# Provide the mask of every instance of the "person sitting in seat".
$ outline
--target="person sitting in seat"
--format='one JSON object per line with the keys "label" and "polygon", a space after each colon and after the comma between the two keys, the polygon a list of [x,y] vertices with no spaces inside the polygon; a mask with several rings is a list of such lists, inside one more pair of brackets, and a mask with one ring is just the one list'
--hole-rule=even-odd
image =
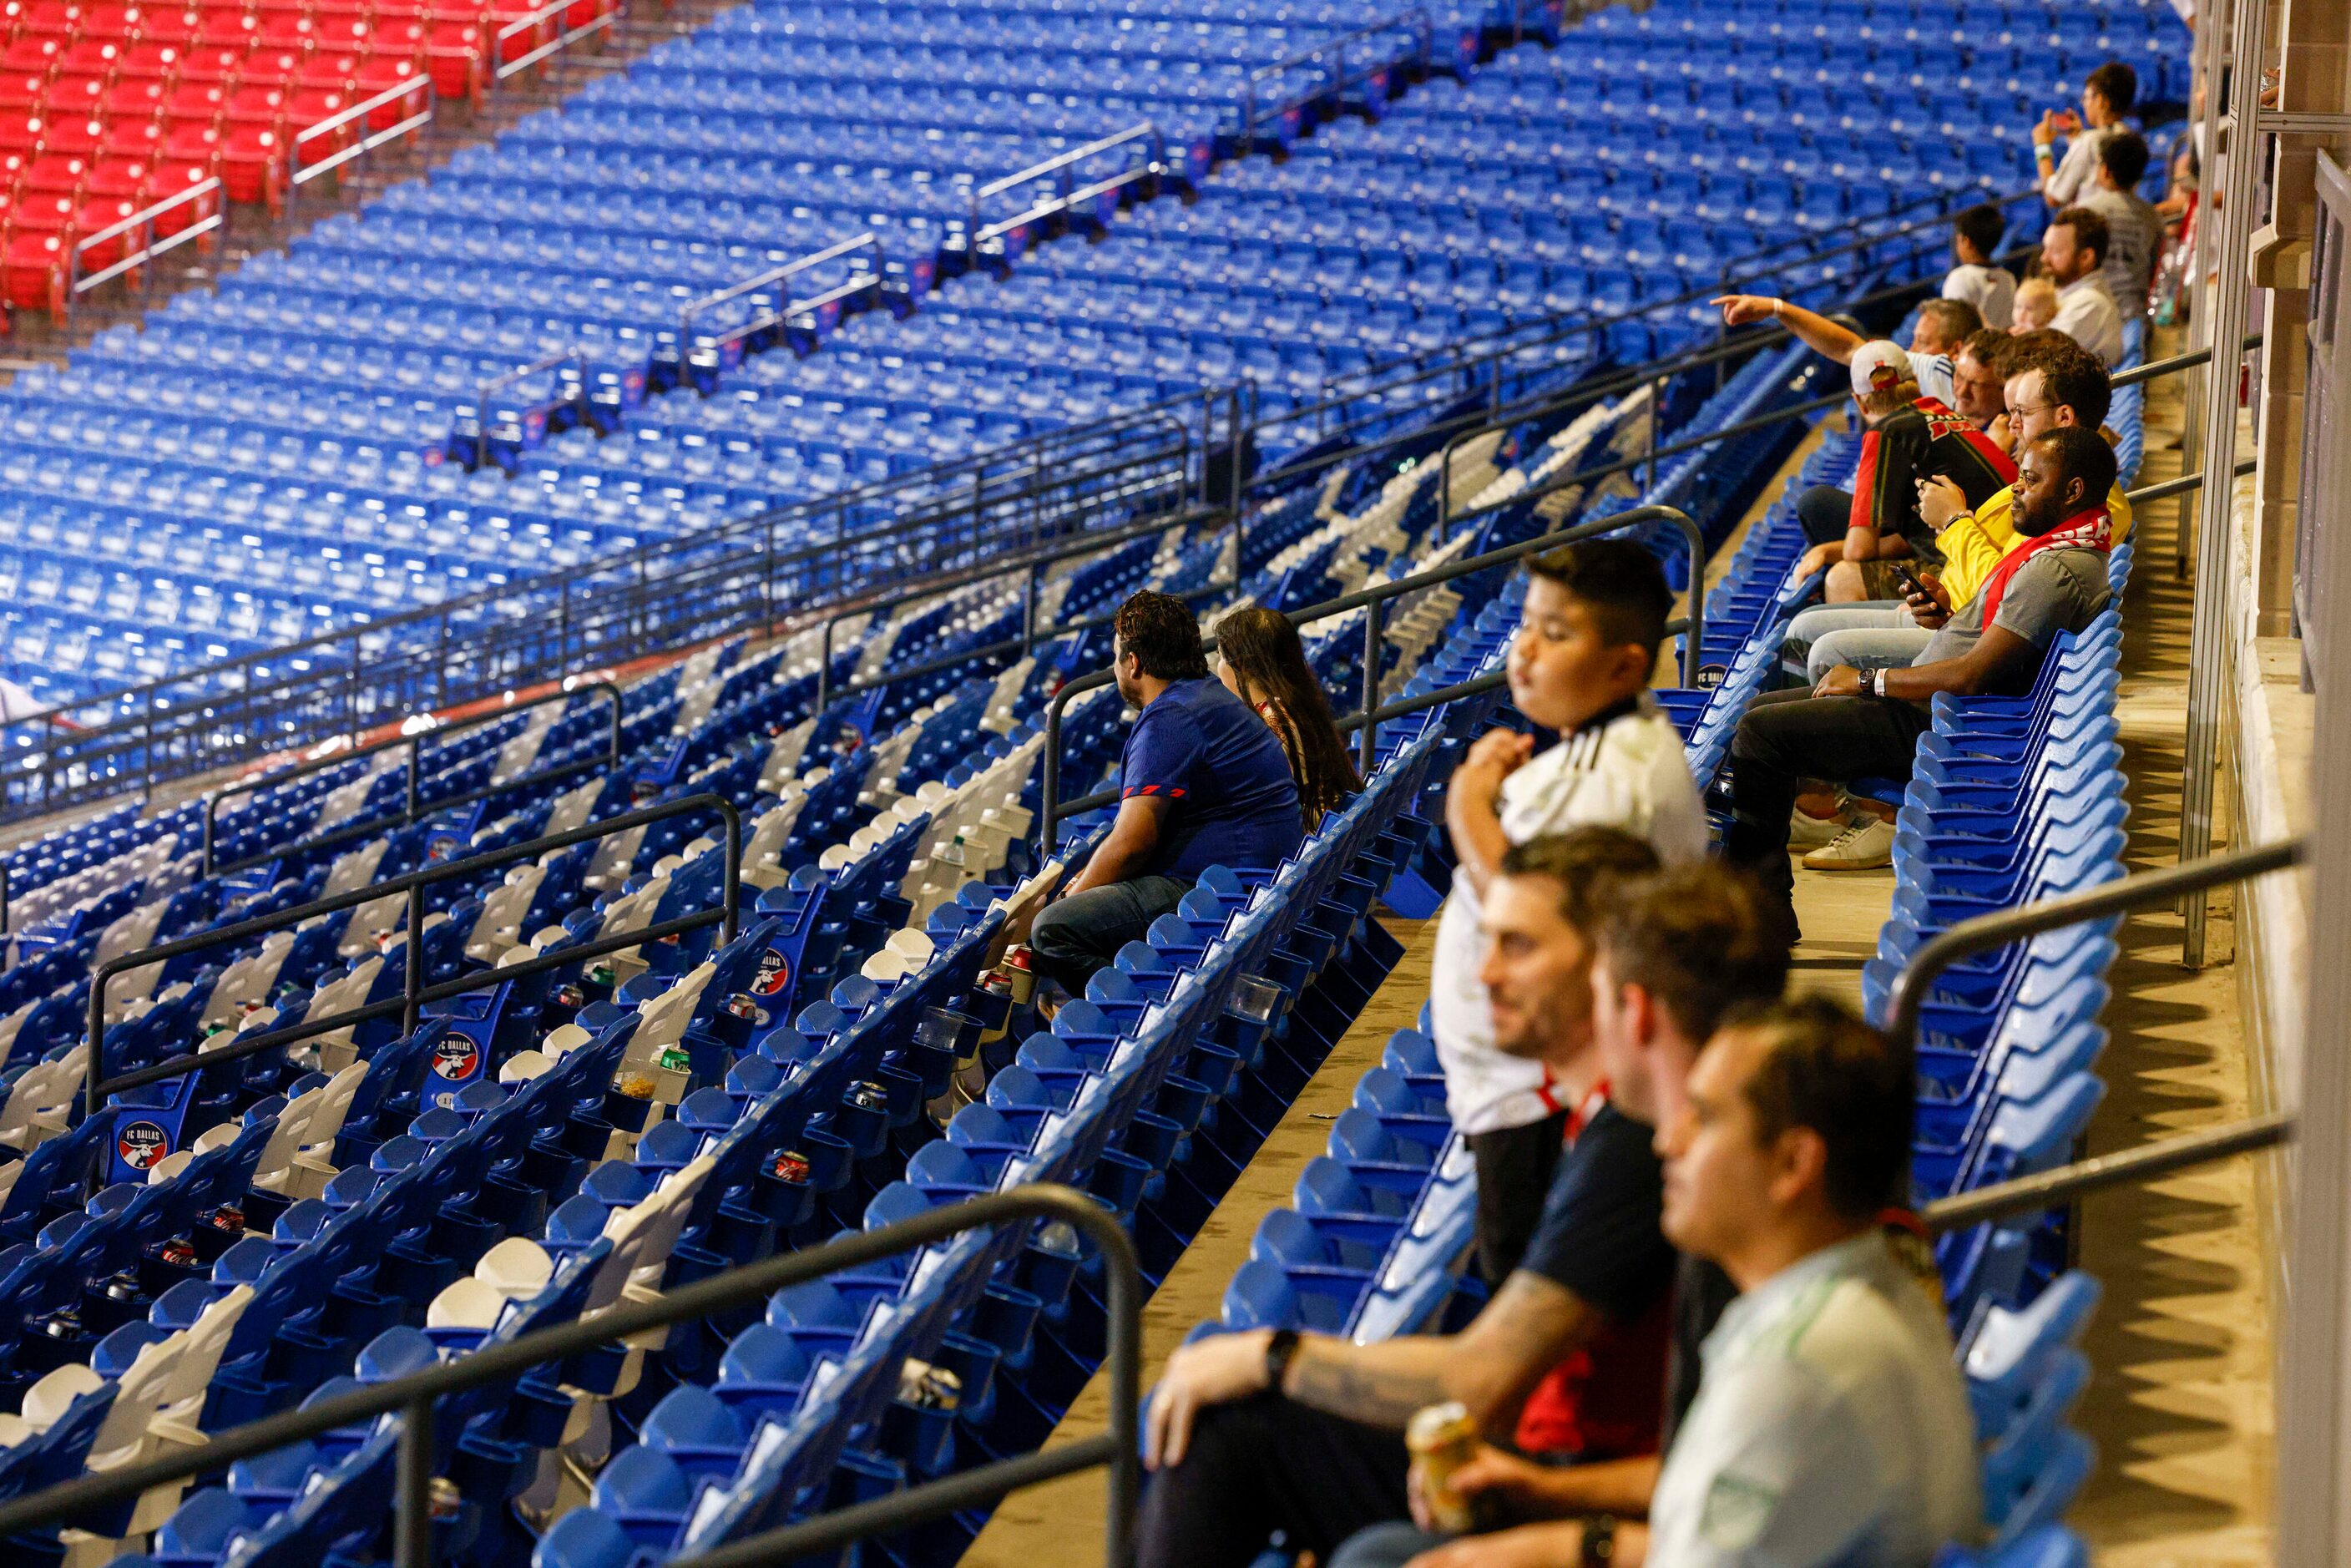
{"label": "person sitting in seat", "polygon": [[1297,791],[1281,745],[1264,722],[1209,674],[1196,617],[1178,598],[1146,590],[1130,596],[1114,617],[1114,672],[1119,693],[1139,713],[1124,746],[1120,807],[1111,831],[1056,900],[1037,915],[1029,938],[1040,972],[1074,996],[1127,942],[1144,939],[1153,920],[1174,910],[1208,865],[1270,869],[1297,850],[1303,838]]}
{"label": "person sitting in seat", "polygon": [[1953,251],[1955,265],[1942,282],[1941,298],[1964,301],[1976,308],[1985,327],[2005,332],[2010,326],[2017,279],[1993,260],[2007,227],[2005,216],[1996,204],[1980,204],[1959,212],[1954,221]]}
{"label": "person sitting in seat", "polygon": [[1946,1542],[1971,1543],[1980,1531],[1981,1504],[1972,1415],[1938,1292],[1930,1293],[1888,1238],[1881,1213],[1907,1179],[1916,1089],[1910,1053],[1826,998],[1811,997],[1734,1013],[1708,1040],[1657,1144],[1666,1159],[1662,1228],[1683,1254],[1718,1264],[1740,1291],[1706,1338],[1698,1392],[1668,1449],[1641,1521],[1583,1506],[1568,1471],[1554,1479],[1483,1454],[1472,1467],[1513,1474],[1509,1527],[1447,1541],[1409,1526],[1382,1525],[1348,1542],[1331,1568],[1574,1568],[1601,1562],[1637,1568],[1924,1568]]}
{"label": "person sitting in seat", "polygon": [[2083,632],[2111,598],[2106,568],[2114,525],[2105,499],[2117,475],[2115,454],[2095,430],[2068,425],[2045,431],[2021,449],[2011,522],[2025,543],[2003,555],[1963,611],[1935,620],[1938,629],[1914,664],[1866,673],[1842,665],[1829,671],[1815,688],[1763,694],[1741,719],[1729,751],[1733,822],[1726,848],[1730,861],[1752,873],[1775,899],[1792,945],[1796,931],[1788,848],[1792,810],[1803,781],[1908,775],[1916,741],[1931,725],[1930,701],[1937,693],[2021,695],[2032,689],[2048,649],[2061,632]]}
{"label": "person sitting in seat", "polygon": [[1249,705],[1277,735],[1288,760],[1308,831],[1363,786],[1333,719],[1328,697],[1308,665],[1297,628],[1280,612],[1251,605],[1225,615],[1217,622],[1217,673],[1226,688]]}
{"label": "person sitting in seat", "polygon": [[1541,1061],[1497,1050],[1479,971],[1481,898],[1510,844],[1587,823],[1619,827],[1646,840],[1668,863],[1697,859],[1708,848],[1709,831],[1679,734],[1646,695],[1672,599],[1660,565],[1647,548],[1629,540],[1593,539],[1531,557],[1521,622],[1510,650],[1508,671],[1512,703],[1527,720],[1560,735],[1558,743],[1538,752],[1535,737],[1499,727],[1477,740],[1449,782],[1445,817],[1458,864],[1439,918],[1430,979],[1432,1033],[1444,1071],[1448,1113],[1469,1144],[1478,1173],[1478,1241],[1480,1270],[1497,1284],[1516,1268],[1550,1183],[1572,1107]]}
{"label": "person sitting in seat", "polygon": [[[1499,1048],[1546,1061],[1570,1080],[1596,1088],[1602,1074],[1625,1073],[1628,1103],[1596,1095],[1561,1160],[1525,1257],[1465,1331],[1356,1344],[1343,1337],[1273,1330],[1209,1335],[1173,1354],[1148,1406],[1145,1461],[1154,1472],[1138,1533],[1143,1568],[1246,1568],[1279,1530],[1292,1549],[1327,1554],[1358,1528],[1408,1517],[1404,1427],[1423,1406],[1458,1399],[1488,1435],[1593,1471],[1594,1495],[1635,1508],[1655,1472],[1668,1283],[1677,1263],[1658,1229],[1659,1168],[1647,1118],[1667,1099],[1649,1080],[1680,1069],[1733,1006],[1778,998],[1786,983],[1787,952],[1771,942],[1760,896],[1747,879],[1705,860],[1648,876],[1655,853],[1615,829],[1582,828],[1511,847],[1488,887],[1483,964]],[[1604,991],[1591,972],[1594,949],[1630,897],[1639,897],[1644,935]],[[1595,1050],[1603,1006],[1628,1043],[1622,1058]],[[1654,1053],[1656,1072],[1633,1061]]]}

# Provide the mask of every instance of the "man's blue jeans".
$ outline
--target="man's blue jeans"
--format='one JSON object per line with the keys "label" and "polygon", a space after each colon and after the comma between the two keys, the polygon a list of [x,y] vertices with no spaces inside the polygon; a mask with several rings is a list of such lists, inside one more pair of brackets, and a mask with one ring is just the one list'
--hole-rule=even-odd
{"label": "man's blue jeans", "polygon": [[1806,683],[1815,685],[1830,669],[1842,663],[1862,671],[1909,665],[1931,640],[1932,632],[1919,625],[1902,601],[1889,601],[1814,607],[1799,612],[1788,625],[1783,643],[1783,663],[1801,653],[1804,656]]}
{"label": "man's blue jeans", "polygon": [[1082,995],[1086,983],[1097,970],[1109,967],[1126,942],[1143,940],[1155,919],[1174,911],[1193,883],[1165,876],[1144,875],[1058,899],[1037,915],[1029,942],[1039,971],[1075,995]]}

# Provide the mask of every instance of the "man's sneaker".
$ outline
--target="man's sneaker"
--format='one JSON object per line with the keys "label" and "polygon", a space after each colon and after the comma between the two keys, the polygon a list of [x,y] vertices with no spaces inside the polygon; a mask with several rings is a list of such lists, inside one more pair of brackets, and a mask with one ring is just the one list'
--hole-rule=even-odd
{"label": "man's sneaker", "polygon": [[1828,818],[1813,817],[1799,807],[1792,812],[1790,843],[1798,848],[1814,848],[1827,845],[1844,834],[1855,823],[1850,810],[1841,806],[1837,814]]}
{"label": "man's sneaker", "polygon": [[1896,833],[1893,823],[1873,817],[1838,835],[1829,843],[1802,857],[1805,868],[1819,871],[1864,871],[1890,866],[1891,850]]}

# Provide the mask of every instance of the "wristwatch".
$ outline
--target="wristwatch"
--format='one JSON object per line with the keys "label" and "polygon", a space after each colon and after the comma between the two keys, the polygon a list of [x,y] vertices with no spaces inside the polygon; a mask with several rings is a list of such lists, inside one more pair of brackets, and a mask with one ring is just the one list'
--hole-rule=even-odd
{"label": "wristwatch", "polygon": [[1295,1354],[1301,1342],[1301,1335],[1294,1329],[1283,1328],[1274,1331],[1268,1342],[1265,1354],[1266,1387],[1272,1393],[1280,1395],[1287,1368]]}
{"label": "wristwatch", "polygon": [[1618,1521],[1613,1516],[1602,1514],[1588,1517],[1583,1521],[1580,1568],[1611,1568],[1615,1560]]}

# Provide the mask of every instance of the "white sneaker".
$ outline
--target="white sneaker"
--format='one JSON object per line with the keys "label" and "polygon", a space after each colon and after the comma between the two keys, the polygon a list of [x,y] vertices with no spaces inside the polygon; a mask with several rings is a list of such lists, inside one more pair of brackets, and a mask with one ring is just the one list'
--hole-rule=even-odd
{"label": "white sneaker", "polygon": [[1841,805],[1838,814],[1826,818],[1813,817],[1800,808],[1792,811],[1790,841],[1792,846],[1805,848],[1825,846],[1839,838],[1855,824],[1850,810]]}
{"label": "white sneaker", "polygon": [[1872,817],[1852,827],[1823,846],[1805,855],[1802,862],[1807,869],[1821,871],[1861,871],[1889,867],[1896,830],[1892,822]]}

